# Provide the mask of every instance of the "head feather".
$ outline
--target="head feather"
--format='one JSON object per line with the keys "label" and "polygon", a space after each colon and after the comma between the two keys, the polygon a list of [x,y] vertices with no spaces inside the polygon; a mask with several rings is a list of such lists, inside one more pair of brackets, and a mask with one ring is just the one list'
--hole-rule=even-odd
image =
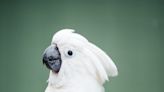
{"label": "head feather", "polygon": [[[69,44],[77,46],[78,47],[76,48],[81,47],[83,48],[82,52],[89,58],[89,62],[83,62],[86,66],[87,68],[88,66],[88,71],[90,71],[90,72],[99,82],[103,84],[106,81],[104,80],[108,80],[108,76],[111,77],[109,76],[113,77],[111,76],[116,76],[118,75],[118,71],[116,66],[114,62],[112,60],[105,52],[95,45],[90,42],[84,37],[81,35],[77,33],[73,33],[76,31],[72,29],[64,29],[60,31],[55,34],[52,40],[52,44],[55,43],[56,43],[56,44],[61,46],[61,44]],[[89,69],[89,66],[93,66],[91,67]]]}

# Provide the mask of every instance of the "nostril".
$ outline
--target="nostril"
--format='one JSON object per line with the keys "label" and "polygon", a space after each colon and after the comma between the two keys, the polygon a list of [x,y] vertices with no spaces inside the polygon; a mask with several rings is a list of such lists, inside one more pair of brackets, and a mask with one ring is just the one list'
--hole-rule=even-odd
{"label": "nostril", "polygon": [[55,47],[56,50],[58,50],[58,47]]}

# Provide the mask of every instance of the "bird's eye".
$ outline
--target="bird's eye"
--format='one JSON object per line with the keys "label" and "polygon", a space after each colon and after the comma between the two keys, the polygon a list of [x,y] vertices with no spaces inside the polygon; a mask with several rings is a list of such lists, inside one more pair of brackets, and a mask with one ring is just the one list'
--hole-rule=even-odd
{"label": "bird's eye", "polygon": [[71,48],[67,49],[64,51],[66,57],[73,57],[75,55],[75,51]]}
{"label": "bird's eye", "polygon": [[74,55],[72,54],[74,53],[70,50],[68,50],[67,54],[70,56]]}

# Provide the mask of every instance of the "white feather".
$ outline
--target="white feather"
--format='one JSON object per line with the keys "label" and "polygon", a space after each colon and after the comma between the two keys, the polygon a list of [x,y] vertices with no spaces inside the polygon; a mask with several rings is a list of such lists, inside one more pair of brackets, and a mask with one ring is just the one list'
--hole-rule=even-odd
{"label": "white feather", "polygon": [[113,77],[118,75],[118,71],[116,66],[110,57],[102,50],[93,44],[92,43],[88,43],[91,45],[89,45],[89,49],[98,57],[99,61],[100,63],[101,61],[101,63],[105,69],[109,76]]}
{"label": "white feather", "polygon": [[[48,86],[45,92],[104,92],[103,84],[107,79],[108,81],[108,76],[116,76],[118,73],[117,68],[113,61],[111,59],[106,53],[96,46],[88,41],[85,37],[81,36],[80,34],[74,33],[75,31],[71,29],[64,29],[58,32],[54,35],[51,43],[53,44],[57,44],[58,47],[61,54],[62,61],[62,65],[60,70],[58,74],[56,74],[50,71],[50,73],[48,81]],[[65,52],[69,50],[70,49],[72,50],[74,54],[72,57],[68,57]]]}

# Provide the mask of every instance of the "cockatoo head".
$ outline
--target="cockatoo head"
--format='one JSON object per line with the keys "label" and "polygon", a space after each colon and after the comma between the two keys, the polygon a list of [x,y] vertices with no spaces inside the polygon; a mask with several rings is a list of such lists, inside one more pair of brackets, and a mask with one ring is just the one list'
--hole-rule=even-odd
{"label": "cockatoo head", "polygon": [[86,38],[79,34],[78,33],[74,33],[74,30],[70,29],[64,29],[54,34],[51,44],[48,48],[47,47],[43,54],[43,62],[47,67],[50,71],[49,82],[54,83],[58,83],[62,81],[70,80],[75,77],[89,76],[93,78],[102,84],[106,81],[104,80],[108,80],[108,76],[116,76],[118,73],[116,66],[109,56],[103,51],[99,48],[87,40]]}

